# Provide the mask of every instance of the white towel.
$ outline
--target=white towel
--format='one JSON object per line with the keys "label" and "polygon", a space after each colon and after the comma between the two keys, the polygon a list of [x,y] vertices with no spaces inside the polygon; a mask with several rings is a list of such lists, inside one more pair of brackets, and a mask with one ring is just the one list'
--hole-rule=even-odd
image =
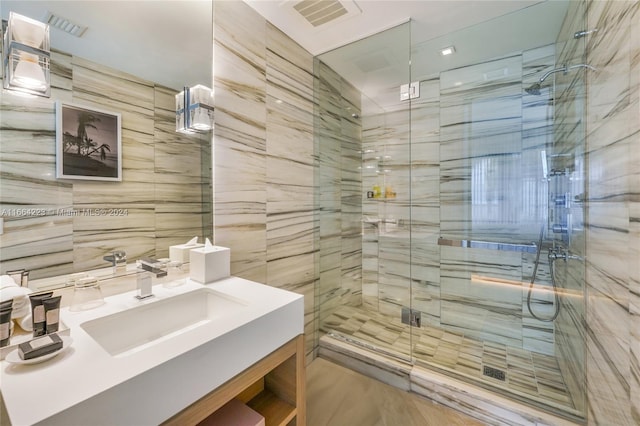
{"label": "white towel", "polygon": [[11,318],[14,319],[26,316],[30,311],[30,303],[28,295],[34,292],[30,289],[25,287],[11,286],[7,286],[0,289],[0,301],[13,300]]}
{"label": "white towel", "polygon": [[2,289],[6,287],[18,287],[18,284],[14,281],[12,277],[8,275],[1,275],[0,278],[0,289]]}

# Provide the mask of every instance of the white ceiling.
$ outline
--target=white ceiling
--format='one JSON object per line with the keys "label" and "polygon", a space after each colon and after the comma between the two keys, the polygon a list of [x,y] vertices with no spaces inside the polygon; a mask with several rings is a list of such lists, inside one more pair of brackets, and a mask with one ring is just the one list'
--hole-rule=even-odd
{"label": "white ceiling", "polygon": [[355,11],[328,23],[314,28],[292,7],[301,0],[243,0],[311,53],[317,55],[398,25],[411,19],[418,26],[412,43],[419,43],[529,6],[541,2],[541,0],[514,0],[510,1],[500,0],[414,0],[410,1],[398,0],[340,0],[344,5]]}
{"label": "white ceiling", "polygon": [[[499,56],[500,52],[551,42],[557,33],[558,20],[567,1],[514,0],[510,1],[478,0],[474,1],[452,0],[441,1],[429,0],[341,0],[350,13],[315,29],[293,7],[300,0],[243,0],[315,56],[327,52],[323,59],[367,94],[375,94],[378,88],[407,73],[406,62],[397,58],[408,58],[406,36],[398,32],[400,39],[374,37],[338,50],[331,50],[411,20],[411,44],[423,53],[413,57],[412,75],[427,75],[445,66],[449,69],[477,59]],[[211,84],[212,48],[212,0],[150,0],[146,1],[90,0],[0,0],[1,18],[6,19],[10,10],[43,21],[48,10],[89,28],[80,39],[54,28],[50,29],[52,49],[62,50],[167,86],[178,90],[185,85]],[[437,53],[437,48],[454,43],[459,53],[450,58],[442,58]],[[381,58],[395,66],[387,69],[372,70]],[[527,14],[538,8],[538,3],[546,3],[535,15]]]}

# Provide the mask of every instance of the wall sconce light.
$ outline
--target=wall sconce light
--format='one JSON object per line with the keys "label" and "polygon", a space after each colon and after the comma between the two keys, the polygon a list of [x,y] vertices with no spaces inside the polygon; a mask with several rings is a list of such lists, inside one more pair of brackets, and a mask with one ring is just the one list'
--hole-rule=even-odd
{"label": "wall sconce light", "polygon": [[212,130],[214,126],[214,122],[213,91],[202,85],[197,85],[191,88],[185,87],[183,92],[176,95],[176,131],[183,133],[203,133]]}
{"label": "wall sconce light", "polygon": [[3,88],[39,96],[50,97],[50,46],[49,25],[15,13],[10,12],[4,39],[3,70]]}

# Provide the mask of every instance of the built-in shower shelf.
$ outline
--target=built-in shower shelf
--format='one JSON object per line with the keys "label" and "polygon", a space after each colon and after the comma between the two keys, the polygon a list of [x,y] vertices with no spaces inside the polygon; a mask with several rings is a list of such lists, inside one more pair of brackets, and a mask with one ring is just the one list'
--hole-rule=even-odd
{"label": "built-in shower shelf", "polygon": [[509,251],[533,253],[537,253],[537,245],[533,243],[528,243],[524,244],[520,243],[513,243],[497,242],[473,240],[464,240],[448,239],[441,237],[438,240],[438,245],[445,246],[468,248],[473,248],[502,251]]}

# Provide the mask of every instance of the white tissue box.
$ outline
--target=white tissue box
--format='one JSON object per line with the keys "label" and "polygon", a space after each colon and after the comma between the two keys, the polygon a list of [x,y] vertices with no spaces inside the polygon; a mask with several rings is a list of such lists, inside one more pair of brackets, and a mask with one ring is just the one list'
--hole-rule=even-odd
{"label": "white tissue box", "polygon": [[192,249],[199,248],[204,246],[204,244],[194,243],[196,244],[185,244],[170,246],[169,252],[169,256],[171,261],[178,261],[184,263],[190,262],[190,252]]}
{"label": "white tissue box", "polygon": [[210,246],[190,250],[190,278],[197,282],[205,284],[230,276],[230,249],[225,247],[215,246]]}

